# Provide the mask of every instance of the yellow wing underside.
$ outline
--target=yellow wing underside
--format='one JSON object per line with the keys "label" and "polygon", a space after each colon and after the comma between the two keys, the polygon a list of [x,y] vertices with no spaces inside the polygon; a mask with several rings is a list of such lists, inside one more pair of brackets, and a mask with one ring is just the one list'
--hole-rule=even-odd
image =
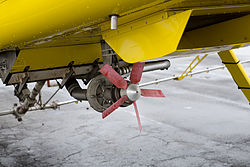
{"label": "yellow wing underside", "polygon": [[[73,60],[76,64],[74,65],[89,64],[101,56],[101,50],[100,41],[105,40],[118,54],[125,61],[131,63],[148,60],[165,56],[185,55],[191,53],[226,50],[243,46],[250,42],[250,0],[226,0],[222,1],[206,0],[201,1],[197,0],[171,0],[167,1],[163,0],[106,0],[105,3],[100,0],[91,1],[83,0],[38,0],[34,1],[30,0],[1,0],[0,5],[0,50],[3,51],[7,50],[20,49],[20,53],[12,70],[13,73],[23,71],[26,66],[30,66],[30,70],[36,70],[54,68],[66,66]],[[109,14],[118,14],[118,29],[111,31]]]}

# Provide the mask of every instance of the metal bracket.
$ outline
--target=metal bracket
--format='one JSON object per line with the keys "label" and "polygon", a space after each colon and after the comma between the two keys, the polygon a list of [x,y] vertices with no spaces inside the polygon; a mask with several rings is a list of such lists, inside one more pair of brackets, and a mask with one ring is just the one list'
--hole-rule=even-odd
{"label": "metal bracket", "polygon": [[90,81],[92,78],[96,77],[99,73],[98,74],[99,68],[98,63],[100,59],[99,58],[97,59],[93,62],[93,68],[91,72],[87,74],[85,78],[84,77],[83,81],[86,86]]}
{"label": "metal bracket", "polygon": [[20,102],[24,102],[25,99],[30,95],[30,91],[27,86],[27,83],[29,79],[29,74],[28,76],[27,72],[25,76],[20,83],[15,85],[14,94],[17,98],[18,96],[18,98]]}
{"label": "metal bracket", "polygon": [[70,68],[69,68],[68,72],[66,72],[65,76],[62,81],[60,85],[60,83],[58,83],[60,89],[62,89],[70,78],[71,78],[74,73],[73,67],[72,67],[74,62],[71,62],[69,65]]}
{"label": "metal bracket", "polygon": [[21,83],[19,84],[17,92],[17,96],[20,95],[20,94],[27,83],[29,79],[29,77],[27,73],[25,74],[27,75],[23,78]]}
{"label": "metal bracket", "polygon": [[59,87],[56,91],[56,92],[52,94],[52,96],[42,105],[43,107],[41,108],[44,108],[52,99],[59,91],[61,89],[62,89],[69,80],[73,75],[74,74],[73,65],[74,62],[72,62],[69,64],[69,68],[70,67],[68,72],[66,72],[65,76],[62,81],[61,84],[57,81],[57,83]]}
{"label": "metal bracket", "polygon": [[4,72],[5,73],[8,68],[7,61],[7,59],[3,59],[1,63],[0,61],[0,70]]}
{"label": "metal bracket", "polygon": [[102,51],[103,63],[104,64],[112,65],[114,52],[112,48],[104,41],[101,41],[101,47]]}
{"label": "metal bracket", "polygon": [[207,53],[206,55],[204,55],[201,59],[199,55],[197,56],[196,57],[190,64],[187,68],[182,74],[182,75],[177,78],[176,80],[181,80],[188,76],[196,66],[202,62],[208,55]]}
{"label": "metal bracket", "polygon": [[[105,42],[107,41],[102,40],[104,41],[101,41],[102,54],[103,62],[104,65],[107,64],[111,66],[111,67],[117,71],[120,71],[119,66],[119,62],[117,58],[117,53],[109,46],[110,45]],[[108,81],[106,81],[106,84],[111,86],[112,84]]]}
{"label": "metal bracket", "polygon": [[0,75],[2,80],[4,84],[7,84],[9,79],[10,79],[11,74],[10,73],[13,66],[16,60],[17,54],[17,52],[15,51],[8,51],[4,52],[1,52],[0,55]]}
{"label": "metal bracket", "polygon": [[118,65],[119,65],[119,62],[117,58],[117,53],[104,41],[102,41],[101,44],[102,50],[103,64],[107,64],[113,67],[113,68]]}

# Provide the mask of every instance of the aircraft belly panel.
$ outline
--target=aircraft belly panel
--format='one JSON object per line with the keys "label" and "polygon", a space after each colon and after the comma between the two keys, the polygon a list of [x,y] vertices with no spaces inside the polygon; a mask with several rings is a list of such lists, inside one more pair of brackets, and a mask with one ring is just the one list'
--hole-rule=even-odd
{"label": "aircraft belly panel", "polygon": [[101,58],[101,45],[99,44],[90,44],[88,45],[78,45],[74,46],[56,47],[47,48],[33,49],[21,50],[13,67],[11,71],[11,73],[23,72],[25,68],[29,67],[28,70],[31,71],[38,70],[51,69],[68,66],[71,62],[74,62],[73,66],[74,65],[78,65],[89,64],[93,63],[96,59]]}
{"label": "aircraft belly panel", "polygon": [[104,34],[104,39],[114,50],[123,60],[129,63],[133,63],[161,57],[176,51],[178,45],[188,21],[192,12],[193,11],[187,11],[168,17],[165,13],[161,13],[155,16],[150,17],[126,26],[122,27],[115,31],[110,31]]}

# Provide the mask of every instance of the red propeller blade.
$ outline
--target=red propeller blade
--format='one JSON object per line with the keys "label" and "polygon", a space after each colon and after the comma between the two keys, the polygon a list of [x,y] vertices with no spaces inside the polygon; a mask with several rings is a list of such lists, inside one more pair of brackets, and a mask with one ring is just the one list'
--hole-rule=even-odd
{"label": "red propeller blade", "polygon": [[118,108],[127,100],[128,100],[128,98],[126,95],[122,97],[107,109],[102,113],[102,118],[104,119],[105,118]]}
{"label": "red propeller blade", "polygon": [[165,97],[165,96],[162,92],[161,90],[157,90],[147,89],[141,89],[141,95],[145,97]]}
{"label": "red propeller blade", "polygon": [[142,129],[142,128],[139,114],[136,102],[133,102],[133,103],[135,110],[138,123],[140,131],[141,133]]}
{"label": "red propeller blade", "polygon": [[140,82],[142,75],[145,63],[143,62],[141,63],[137,63],[133,64],[132,71],[130,77],[130,79],[131,83],[136,84]]}
{"label": "red propeller blade", "polygon": [[116,87],[124,89],[127,89],[127,81],[125,80],[124,79],[121,75],[116,72],[110,65],[107,64],[103,66],[100,71],[109,81],[113,83]]}

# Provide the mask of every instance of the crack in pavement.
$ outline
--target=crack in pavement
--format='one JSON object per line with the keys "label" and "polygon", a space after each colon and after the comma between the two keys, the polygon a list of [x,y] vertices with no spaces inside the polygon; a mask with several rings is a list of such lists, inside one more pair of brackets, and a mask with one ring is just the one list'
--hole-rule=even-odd
{"label": "crack in pavement", "polygon": [[79,151],[78,151],[70,154],[63,158],[62,161],[64,161],[73,156],[81,153],[82,151],[83,150]]}

